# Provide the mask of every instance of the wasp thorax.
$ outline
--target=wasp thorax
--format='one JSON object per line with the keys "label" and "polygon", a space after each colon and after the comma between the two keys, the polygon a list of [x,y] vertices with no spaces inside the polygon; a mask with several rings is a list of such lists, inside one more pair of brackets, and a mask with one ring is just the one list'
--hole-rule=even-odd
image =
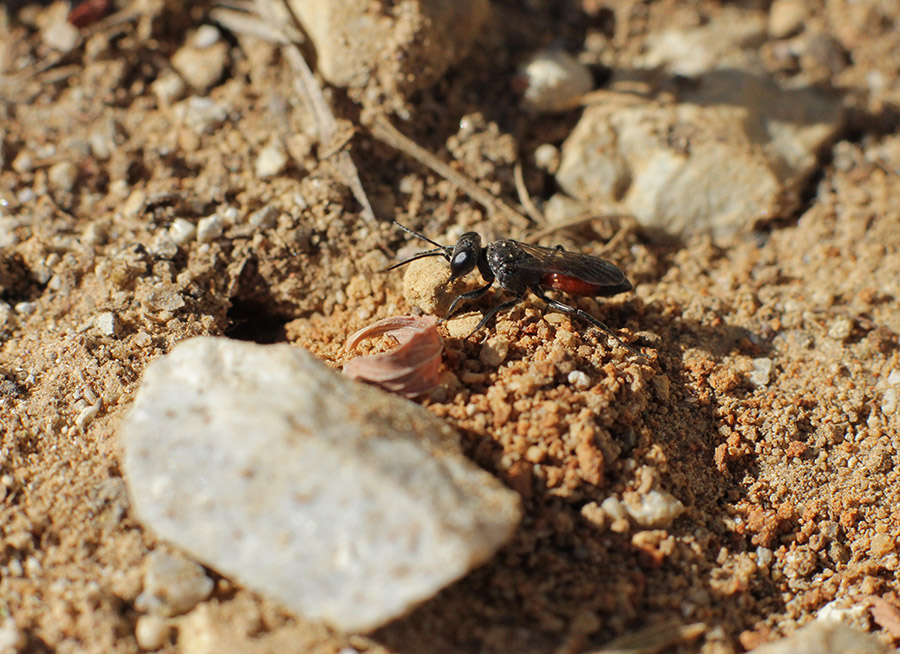
{"label": "wasp thorax", "polygon": [[476,232],[468,232],[459,237],[450,259],[451,280],[461,277],[470,272],[476,267],[481,249],[481,237]]}

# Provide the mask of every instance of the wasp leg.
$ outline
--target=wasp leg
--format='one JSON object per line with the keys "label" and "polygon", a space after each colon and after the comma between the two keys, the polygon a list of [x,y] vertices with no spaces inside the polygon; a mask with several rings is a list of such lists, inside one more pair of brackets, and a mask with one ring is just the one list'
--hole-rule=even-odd
{"label": "wasp leg", "polygon": [[493,280],[492,280],[484,286],[474,290],[459,295],[454,299],[442,321],[447,320],[452,317],[458,305],[461,300],[472,300],[482,298],[493,284]]}
{"label": "wasp leg", "polygon": [[471,336],[483,327],[499,312],[512,307],[524,299],[526,293],[525,289],[512,299],[497,306],[492,309],[486,314],[483,317],[476,327],[469,334],[467,338]]}
{"label": "wasp leg", "polygon": [[624,342],[605,324],[583,310],[573,307],[547,297],[539,287],[535,287],[530,289],[551,308],[564,313],[578,317],[610,336],[620,345],[627,349],[631,353],[646,359],[645,355],[640,353]]}

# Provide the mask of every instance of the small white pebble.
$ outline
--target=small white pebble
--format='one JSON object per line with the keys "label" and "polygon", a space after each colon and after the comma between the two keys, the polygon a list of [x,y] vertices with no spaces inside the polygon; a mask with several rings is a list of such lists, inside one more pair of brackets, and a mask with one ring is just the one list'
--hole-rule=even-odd
{"label": "small white pebble", "polygon": [[900,385],[900,370],[892,369],[887,378],[887,383],[890,385]]}
{"label": "small white pebble", "polygon": [[225,223],[231,225],[235,225],[240,214],[240,213],[236,207],[228,206],[224,210],[217,212],[222,218]]}
{"label": "small white pebble", "polygon": [[148,557],[143,580],[143,591],[134,604],[138,610],[152,612],[162,615],[177,615],[189,611],[211,594],[214,586],[213,580],[208,577],[201,566],[186,558],[157,551],[153,551]]}
{"label": "small white pebble", "polygon": [[99,400],[91,405],[86,406],[80,411],[75,420],[75,424],[78,429],[83,431],[88,424],[99,414],[101,403]]}
{"label": "small white pebble", "polygon": [[98,314],[94,319],[94,326],[103,334],[107,336],[113,337],[117,335],[119,328],[118,319],[115,313],[109,311]]}
{"label": "small white pebble", "polygon": [[261,229],[267,229],[274,226],[279,215],[278,209],[272,205],[267,205],[267,206],[253,213],[249,218],[249,223],[254,226]]}
{"label": "small white pebble", "polygon": [[80,36],[78,29],[66,20],[58,20],[44,28],[42,35],[42,40],[45,45],[58,51],[65,53],[69,52],[75,48],[78,43]]}
{"label": "small white pebble", "polygon": [[551,174],[555,174],[558,170],[561,158],[561,154],[559,148],[552,144],[545,143],[537,147],[534,152],[535,164],[540,168]]}
{"label": "small white pebble", "polygon": [[162,72],[159,76],[151,85],[151,90],[156,98],[159,105],[165,106],[169,106],[183,97],[186,90],[186,85],[183,79],[173,71],[167,70]]}
{"label": "small white pebble", "polygon": [[12,163],[12,167],[15,172],[22,174],[24,174],[32,171],[34,167],[33,159],[30,153],[24,150],[23,149],[15,158]]}
{"label": "small white pebble", "polygon": [[773,38],[781,39],[794,35],[802,29],[807,18],[807,9],[804,3],[798,0],[775,0],[770,7],[768,21],[768,31]]}
{"label": "small white pebble", "polygon": [[4,654],[16,654],[24,649],[27,644],[27,639],[25,634],[16,624],[15,620],[11,617],[7,617],[0,624],[0,651]]}
{"label": "small white pebble", "polygon": [[590,385],[590,377],[584,372],[578,370],[574,370],[569,373],[567,379],[569,384],[581,390],[588,388]]}
{"label": "small white pebble", "polygon": [[226,120],[228,116],[228,106],[222,103],[218,103],[207,97],[191,96],[176,106],[176,116],[181,116],[186,126],[198,135],[209,134]]}
{"label": "small white pebble", "polygon": [[523,103],[526,108],[540,112],[552,112],[565,111],[573,108],[577,105],[579,98],[593,89],[593,79],[589,70],[571,55],[559,50],[545,50],[536,54],[521,67],[519,74],[525,85]]}
{"label": "small white pebble", "polygon": [[222,218],[218,214],[214,214],[198,221],[196,235],[199,242],[209,242],[215,240],[221,236],[223,232],[224,226]]}
{"label": "small white pebble", "polygon": [[56,163],[48,169],[48,181],[52,189],[64,192],[71,192],[73,189],[77,180],[78,170],[77,166],[73,163],[67,160]]}
{"label": "small white pebble", "polygon": [[768,568],[771,564],[773,560],[773,552],[771,549],[760,546],[756,548],[757,560],[757,566],[760,568]]}
{"label": "small white pebble", "polygon": [[86,226],[82,234],[82,240],[89,245],[101,245],[106,242],[108,235],[107,227],[103,223],[97,222],[92,222]]}
{"label": "small white pebble", "polygon": [[138,646],[145,651],[151,651],[159,649],[166,644],[171,632],[171,627],[166,619],[152,614],[147,614],[139,617],[136,623],[135,630],[135,636]]}
{"label": "small white pebble", "polygon": [[37,305],[33,302],[27,301],[16,303],[15,308],[16,312],[22,315],[30,315],[34,313],[37,309]]}
{"label": "small white pebble", "polygon": [[627,514],[624,507],[621,502],[617,497],[611,496],[603,500],[599,507],[613,520],[618,520],[626,518]]}
{"label": "small white pebble", "polygon": [[886,415],[892,414],[897,410],[898,404],[898,395],[896,387],[890,387],[883,395],[881,406],[882,412]]}
{"label": "small white pebble", "polygon": [[854,320],[848,317],[842,316],[833,320],[829,328],[828,334],[830,338],[841,341],[845,341],[851,335],[854,324]]}
{"label": "small white pebble", "polygon": [[628,513],[636,523],[644,527],[657,528],[666,528],[685,511],[684,503],[665,491],[652,490],[646,493],[629,492],[624,494],[624,506]]}
{"label": "small white pebble", "polygon": [[206,48],[210,47],[219,41],[220,36],[220,32],[215,26],[206,24],[199,27],[193,38],[193,46],[197,48]]}
{"label": "small white pebble", "polygon": [[42,566],[38,560],[33,556],[31,556],[26,559],[24,567],[25,571],[29,577],[34,578],[40,575],[43,570]]}
{"label": "small white pebble", "polygon": [[495,335],[485,342],[480,351],[479,356],[479,360],[485,365],[489,367],[497,367],[504,361],[508,353],[509,343],[505,337],[499,335]]}
{"label": "small white pebble", "polygon": [[753,385],[758,387],[765,386],[770,382],[771,373],[773,368],[773,361],[768,358],[757,358],[753,360],[753,369],[749,375],[749,380]]}
{"label": "small white pebble", "polygon": [[282,172],[286,167],[288,160],[287,155],[281,143],[277,141],[272,141],[260,151],[255,163],[255,172],[257,177],[264,178],[274,177]]}
{"label": "small white pebble", "polygon": [[167,230],[159,230],[156,234],[150,247],[151,251],[159,257],[165,259],[173,259],[178,253],[178,247],[177,245]]}
{"label": "small white pebble", "polygon": [[181,246],[193,241],[197,234],[197,229],[195,225],[189,221],[183,218],[176,218],[169,227],[169,234],[175,244]]}

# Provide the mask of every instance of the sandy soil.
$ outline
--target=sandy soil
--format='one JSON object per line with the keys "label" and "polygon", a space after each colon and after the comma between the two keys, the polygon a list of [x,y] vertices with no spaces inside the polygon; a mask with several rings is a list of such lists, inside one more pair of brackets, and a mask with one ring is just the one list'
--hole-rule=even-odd
{"label": "sandy soil", "polygon": [[[581,652],[664,619],[707,625],[699,639],[672,647],[672,652],[736,653],[791,631],[827,610],[891,643],[897,631],[900,507],[900,378],[898,284],[900,277],[900,180],[898,7],[836,1],[822,4],[815,25],[841,57],[786,63],[772,51],[772,73],[783,80],[799,74],[843,97],[852,114],[840,141],[824,153],[801,210],[722,243],[699,236],[682,243],[654,244],[630,219],[598,219],[547,241],[593,253],[619,234],[607,257],[626,269],[637,290],[606,302],[582,304],[649,355],[645,362],[531,301],[500,317],[489,333],[509,348],[500,364],[484,353],[479,338],[446,340],[446,387],[424,403],[462,432],[469,456],[522,494],[527,514],[514,540],[489,563],[397,622],[367,637],[342,635],[295,618],[220,578],[214,596],[177,625],[223,637],[239,652]],[[368,224],[328,159],[305,134],[306,111],[292,98],[290,69],[274,45],[232,36],[222,76],[207,95],[227,111],[210,131],[197,135],[152,85],[190,32],[208,21],[209,5],[157,4],[149,11],[90,33],[63,55],[40,38],[41,8],[0,11],[0,300],[0,618],[28,652],[135,652],[142,561],[160,545],[131,515],[118,460],[116,430],[147,363],[189,335],[220,334],[266,342],[289,340],[339,366],[345,336],[376,319],[407,311],[399,273],[377,275],[407,240],[388,224],[391,217],[443,240],[475,225],[499,236],[523,237],[522,230],[499,219],[486,226],[486,211],[441,178],[353,126],[359,110],[340,91],[329,92],[379,221]],[[511,168],[522,152],[529,189],[543,199],[554,187],[530,156],[537,144],[562,142],[579,113],[539,118],[521,112],[509,83],[521,55],[556,38],[578,50],[589,35],[606,35],[614,45],[605,66],[625,65],[647,35],[671,25],[699,24],[722,9],[715,2],[622,3],[614,12],[594,0],[580,2],[498,2],[470,62],[412,99],[405,133],[511,203],[516,201]],[[685,503],[686,513],[666,528],[644,528],[608,517],[599,504],[651,488],[663,489]],[[164,238],[177,218],[194,224],[217,212],[223,217],[223,235],[174,246]],[[285,143],[291,160],[284,173],[263,180],[253,173],[256,155],[274,138]],[[569,383],[573,370],[587,371],[588,384]],[[763,13],[768,2],[749,2],[745,10]],[[271,222],[249,219],[271,206]]]}

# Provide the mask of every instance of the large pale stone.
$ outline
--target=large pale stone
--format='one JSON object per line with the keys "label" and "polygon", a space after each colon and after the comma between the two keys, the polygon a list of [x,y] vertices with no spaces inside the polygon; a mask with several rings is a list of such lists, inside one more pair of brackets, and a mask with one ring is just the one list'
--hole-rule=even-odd
{"label": "large pale stone", "polygon": [[321,619],[348,631],[370,630],[403,613],[490,557],[511,535],[520,517],[519,497],[461,455],[455,431],[415,404],[342,377],[301,349],[284,345],[268,346],[204,337],[185,342],[148,367],[131,412],[120,427],[126,475],[135,511],[150,528],[207,565],[313,619]]}
{"label": "large pale stone", "polygon": [[789,637],[761,645],[752,651],[756,654],[887,654],[894,650],[878,640],[872,635],[855,630],[843,624],[823,621],[815,621],[798,630]]}
{"label": "large pale stone", "polygon": [[466,55],[486,17],[489,6],[489,0],[400,0],[393,2],[382,0],[291,0],[290,4],[316,48],[318,71],[332,84],[343,87],[375,91],[374,96],[396,93],[404,94],[431,85],[451,66]]}
{"label": "large pale stone", "polygon": [[562,160],[556,176],[561,187],[574,198],[607,210],[612,204],[631,213],[649,228],[673,234],[707,231],[719,235],[731,233],[764,217],[789,214],[799,206],[801,185],[816,168],[818,152],[837,136],[844,120],[840,103],[811,89],[785,90],[769,79],[734,70],[715,70],[702,77],[693,89],[682,93],[675,104],[652,102],[625,105],[605,104],[589,107],[562,147]]}

